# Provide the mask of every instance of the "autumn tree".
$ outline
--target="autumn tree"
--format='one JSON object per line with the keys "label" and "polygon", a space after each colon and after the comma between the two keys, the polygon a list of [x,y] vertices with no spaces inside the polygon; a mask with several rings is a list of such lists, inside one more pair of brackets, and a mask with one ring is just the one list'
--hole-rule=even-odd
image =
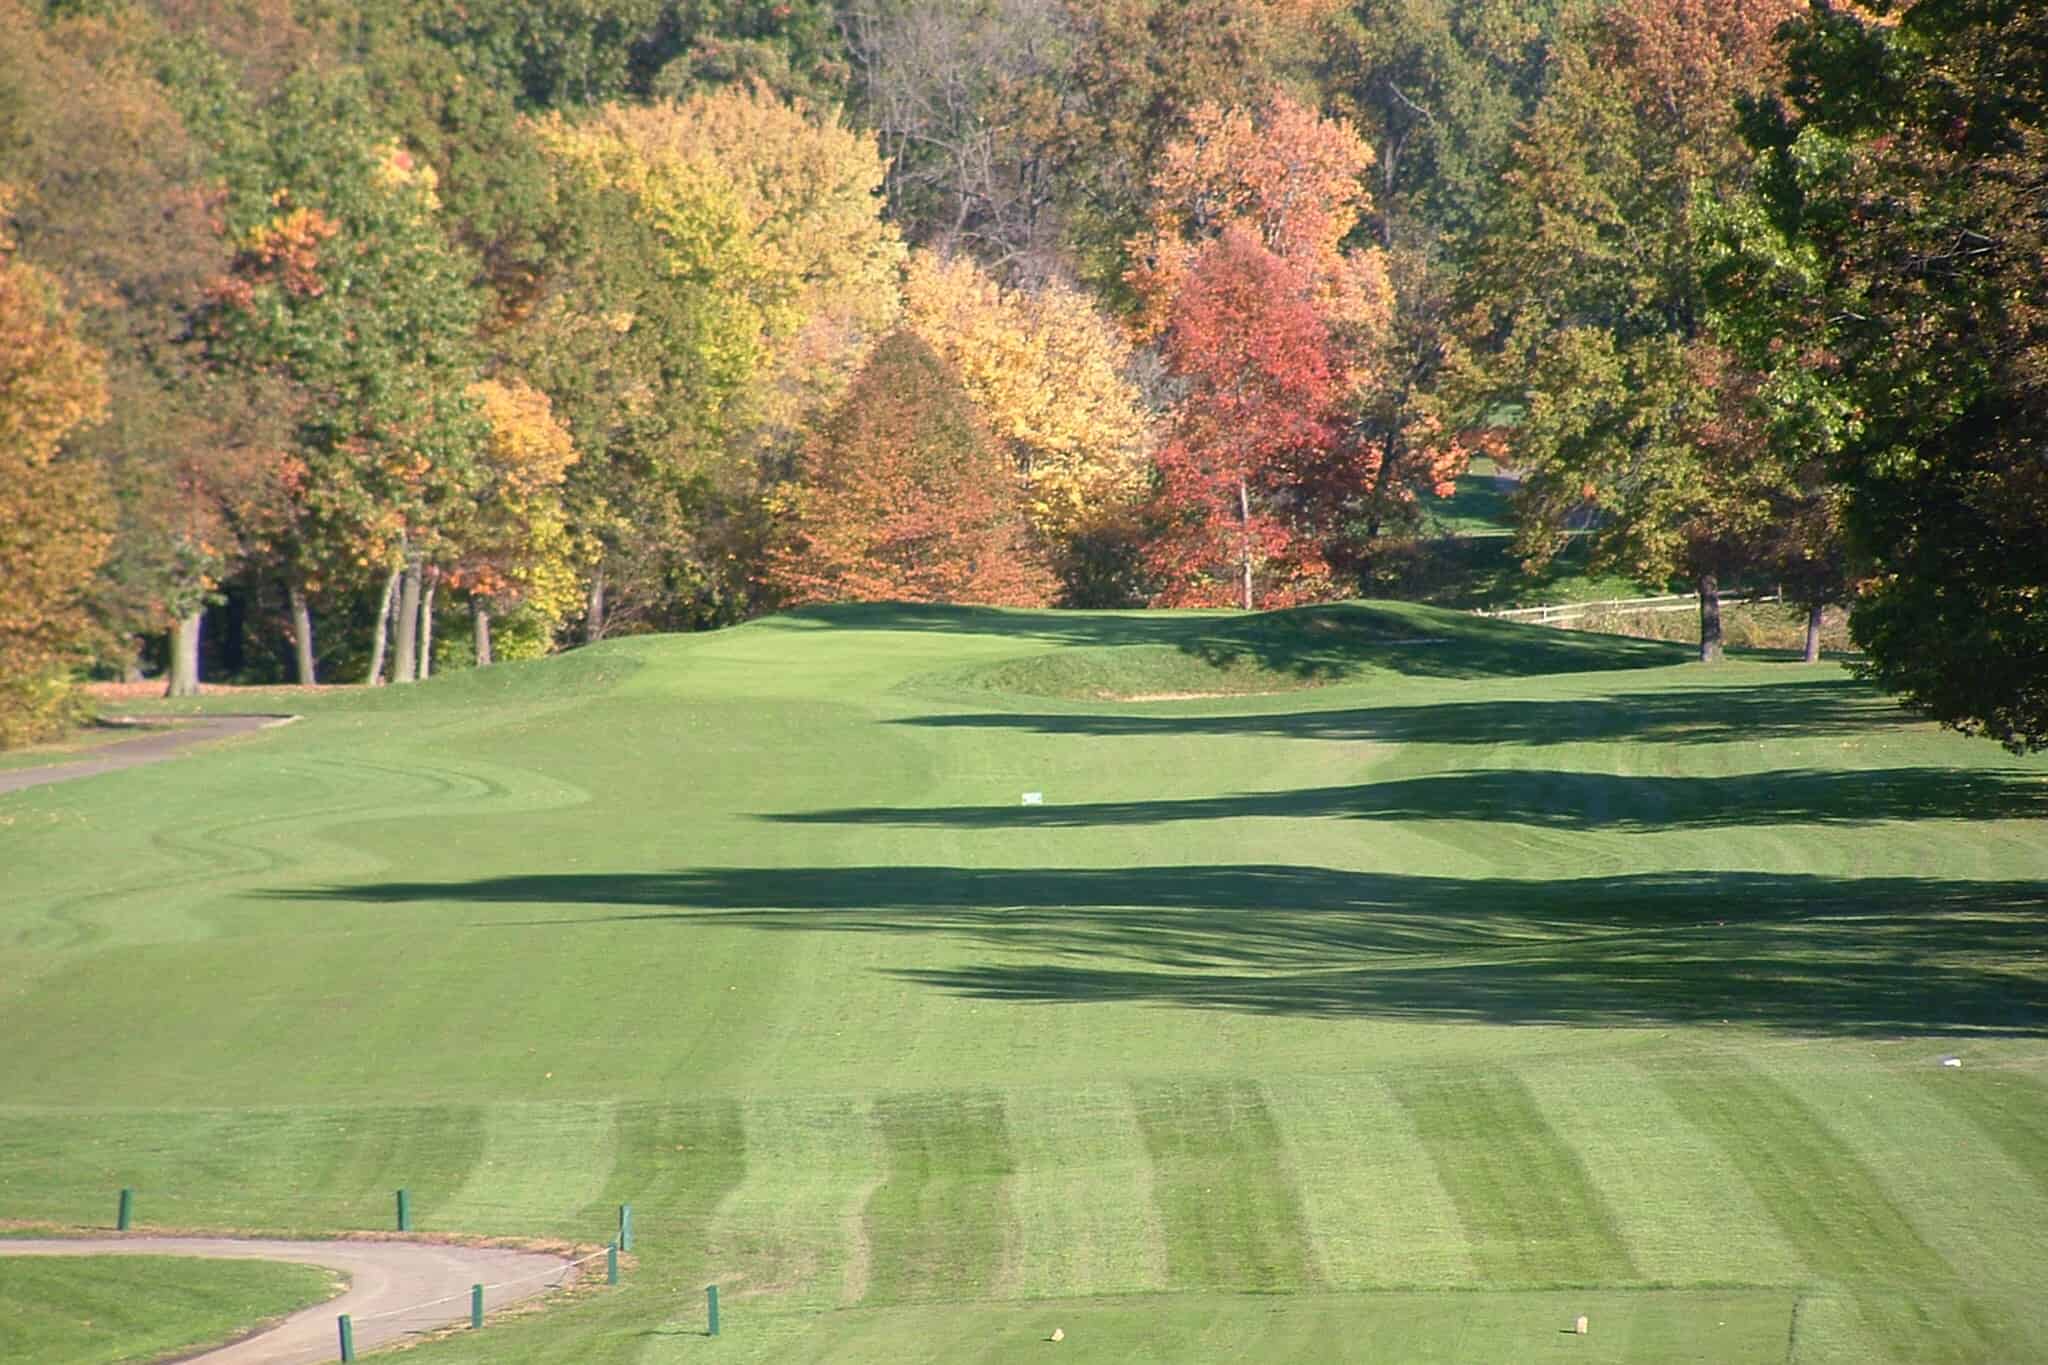
{"label": "autumn tree", "polygon": [[1195,257],[1175,293],[1164,346],[1170,362],[1189,385],[1170,438],[1157,457],[1159,480],[1148,559],[1162,606],[1283,606],[1325,590],[1327,576],[1317,511],[1326,505],[1310,491],[1325,479],[1325,456],[1334,442],[1334,400],[1341,391],[1342,374],[1312,283],[1297,265],[1271,250],[1244,227],[1232,227]]}
{"label": "autumn tree", "polygon": [[952,369],[909,330],[898,329],[878,346],[833,414],[806,448],[797,480],[781,490],[779,534],[767,564],[771,590],[790,603],[891,600],[1041,606],[1053,592],[1053,578],[1036,556],[1014,467],[993,443]]}
{"label": "autumn tree", "polygon": [[1947,725],[1998,740],[2016,752],[2048,747],[2048,472],[2040,435],[2048,426],[2048,299],[2042,291],[2048,222],[2048,13],[2013,0],[1928,0],[1896,11],[1816,8],[1792,26],[1784,94],[1759,108],[1747,128],[1762,171],[1750,212],[1735,212],[1715,299],[1724,325],[1767,377],[1774,415],[1799,427],[1839,485],[1840,511],[1862,586],[1850,619],[1868,677]]}
{"label": "autumn tree", "polygon": [[217,203],[203,146],[186,128],[171,93],[155,75],[153,53],[163,34],[136,11],[71,16],[47,25],[7,0],[19,24],[1,18],[17,36],[0,50],[0,86],[9,96],[0,176],[21,186],[14,219],[21,255],[52,274],[78,308],[82,333],[105,357],[110,398],[107,419],[73,434],[70,455],[99,464],[114,514],[115,541],[93,592],[94,609],[129,668],[136,666],[136,637],[170,631],[174,673],[196,670],[197,616],[222,579],[261,546],[278,499],[275,426],[249,388],[205,374],[180,340],[205,283],[224,269],[227,254],[212,220]]}
{"label": "autumn tree", "polygon": [[490,380],[471,385],[470,392],[491,432],[480,458],[480,479],[475,501],[453,533],[457,548],[446,567],[449,585],[467,596],[471,610],[475,660],[479,667],[493,663],[492,624],[494,616],[521,609],[549,636],[580,604],[583,566],[590,552],[572,528],[561,488],[578,455],[568,430],[554,417],[548,396],[520,381]]}
{"label": "autumn tree", "polygon": [[1115,605],[1119,586],[1101,579],[1105,558],[1117,542],[1129,542],[1134,511],[1145,494],[1154,419],[1130,378],[1131,348],[1121,329],[1078,290],[1056,279],[1032,288],[1003,288],[966,257],[945,259],[921,252],[911,259],[904,285],[904,322],[955,370],[999,446],[1014,462],[1033,532],[1062,577],[1066,601],[1078,605]]}
{"label": "autumn tree", "polygon": [[[1297,505],[1289,518],[1298,536],[1315,527],[1319,573],[1340,566],[1354,577],[1363,571],[1383,534],[1412,525],[1419,499],[1445,492],[1466,460],[1466,451],[1440,413],[1431,386],[1441,355],[1443,309],[1416,253],[1395,254],[1358,238],[1372,205],[1364,180],[1374,157],[1355,129],[1282,95],[1255,109],[1203,105],[1191,117],[1188,134],[1163,152],[1147,232],[1131,242],[1129,280],[1142,304],[1139,326],[1156,329],[1174,316],[1195,266],[1221,234],[1239,233],[1287,266],[1327,335],[1323,350],[1331,383],[1326,409],[1310,415],[1325,434],[1318,449],[1293,456],[1287,496]],[[1182,342],[1166,349],[1171,368],[1200,388],[1205,380],[1179,368],[1202,349]],[[1408,308],[1397,313],[1397,279],[1405,286]]]}
{"label": "autumn tree", "polygon": [[101,357],[77,337],[77,319],[61,307],[53,280],[16,259],[5,241],[0,239],[0,748],[45,737],[65,721],[67,669],[81,658],[93,630],[87,603],[92,580],[108,549],[109,511],[94,463],[64,458],[61,444],[68,435],[102,416],[107,398]]}
{"label": "autumn tree", "polygon": [[554,276],[511,351],[525,375],[553,397],[583,454],[570,483],[578,519],[603,545],[585,613],[585,633],[595,639],[622,607],[661,622],[689,624],[728,619],[746,607],[751,561],[757,556],[763,486],[784,476],[801,430],[841,392],[864,351],[893,322],[901,244],[877,211],[882,168],[872,141],[833,118],[755,88],[640,108],[608,107],[580,121],[543,119],[536,131],[556,171],[561,214]]}

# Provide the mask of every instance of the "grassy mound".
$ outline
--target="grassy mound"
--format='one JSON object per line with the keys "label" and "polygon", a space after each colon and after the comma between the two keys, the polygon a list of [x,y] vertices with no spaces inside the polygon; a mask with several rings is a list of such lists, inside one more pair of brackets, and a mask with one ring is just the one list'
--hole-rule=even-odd
{"label": "grassy mound", "polygon": [[[0,1219],[92,1223],[131,1185],[146,1224],[307,1233],[386,1228],[401,1185],[422,1231],[605,1241],[632,1203],[637,1257],[621,1286],[421,1347],[420,1363],[568,1361],[1011,1358],[1060,1325],[1067,1357],[1667,1360],[2048,1360],[2048,961],[2048,766],[1914,722],[1834,665],[1678,663],[1686,649],[1369,603],[1265,615],[1016,612],[885,606],[806,611],[707,636],[621,641],[547,663],[305,702],[305,721],[149,767],[0,797]],[[1173,690],[1179,668],[1264,670],[1292,689],[1152,706],[1089,695]],[[721,1285],[724,1335],[704,1341],[703,1287]]]}
{"label": "grassy mound", "polygon": [[236,1337],[250,1328],[336,1295],[343,1288],[334,1273],[312,1266],[163,1256],[103,1256],[95,1257],[0,1257],[0,1360],[86,1365],[176,1357]]}

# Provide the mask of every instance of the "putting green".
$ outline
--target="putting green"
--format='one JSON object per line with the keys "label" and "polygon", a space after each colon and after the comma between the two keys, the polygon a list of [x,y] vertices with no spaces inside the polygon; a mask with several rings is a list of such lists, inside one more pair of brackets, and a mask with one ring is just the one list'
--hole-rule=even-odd
{"label": "putting green", "polygon": [[2048,1358],[2048,962],[2048,766],[1914,722],[1838,670],[1755,659],[1703,669],[1678,648],[1517,627],[1418,607],[1365,605],[1261,616],[846,608],[780,617],[712,635],[631,640],[405,689],[310,696],[304,722],[146,768],[0,797],[0,1219],[104,1225],[124,1184],[146,1224],[309,1233],[388,1226],[401,1185],[423,1230],[605,1240],[630,1202],[638,1238],[622,1287],[429,1347],[423,1360],[679,1361],[703,1351],[704,1286],[722,1287],[722,1359],[1006,1359],[1063,1325],[1068,1352],[1107,1358],[2020,1360]]}

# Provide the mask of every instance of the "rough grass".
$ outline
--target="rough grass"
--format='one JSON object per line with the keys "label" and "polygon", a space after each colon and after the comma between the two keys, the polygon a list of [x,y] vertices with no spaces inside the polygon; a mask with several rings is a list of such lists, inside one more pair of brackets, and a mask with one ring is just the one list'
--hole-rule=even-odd
{"label": "rough grass", "polygon": [[332,1272],[306,1265],[126,1255],[93,1257],[0,1257],[0,1360],[60,1365],[102,1365],[176,1357],[235,1337],[254,1324],[286,1315],[339,1293],[344,1286]]}
{"label": "rough grass", "polygon": [[[1681,663],[1683,646],[1501,624],[1421,607],[1357,604],[1259,617],[850,608],[804,612],[709,636],[619,641],[552,662],[304,699],[307,721],[161,765],[0,797],[0,1218],[105,1226],[127,1184],[145,1224],[299,1232],[387,1228],[401,1184],[425,1230],[606,1240],[630,1200],[638,1238],[623,1286],[422,1348],[421,1361],[1015,1359],[1060,1325],[1080,1359],[2006,1361],[2048,1358],[2048,964],[2048,766],[1918,724],[1832,665]],[[1275,694],[1127,704],[1094,694],[1214,690],[1165,684],[1240,669],[1286,682]],[[703,1287],[721,1285],[725,1335],[703,1337]]]}

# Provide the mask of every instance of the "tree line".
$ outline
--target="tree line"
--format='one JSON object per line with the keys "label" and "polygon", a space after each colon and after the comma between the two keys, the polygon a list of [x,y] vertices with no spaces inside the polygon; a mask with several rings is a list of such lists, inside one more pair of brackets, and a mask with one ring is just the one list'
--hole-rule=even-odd
{"label": "tree line", "polygon": [[1846,602],[1870,674],[1937,718],[2026,749],[2048,740],[2048,463],[2043,456],[2048,208],[2048,19],[2020,0],[973,0],[468,0],[0,0],[0,743],[62,723],[76,670],[161,664],[178,693],[207,665],[252,676],[400,682],[627,630],[705,628],[795,603],[866,598],[1084,606],[1270,606],[1385,589],[1430,505],[1481,451],[1516,473],[1517,552],[1532,569],[1576,543],[1600,566],[1701,589],[1703,658],[1718,654],[1717,588],[1732,577],[1776,582],[1813,611]]}

